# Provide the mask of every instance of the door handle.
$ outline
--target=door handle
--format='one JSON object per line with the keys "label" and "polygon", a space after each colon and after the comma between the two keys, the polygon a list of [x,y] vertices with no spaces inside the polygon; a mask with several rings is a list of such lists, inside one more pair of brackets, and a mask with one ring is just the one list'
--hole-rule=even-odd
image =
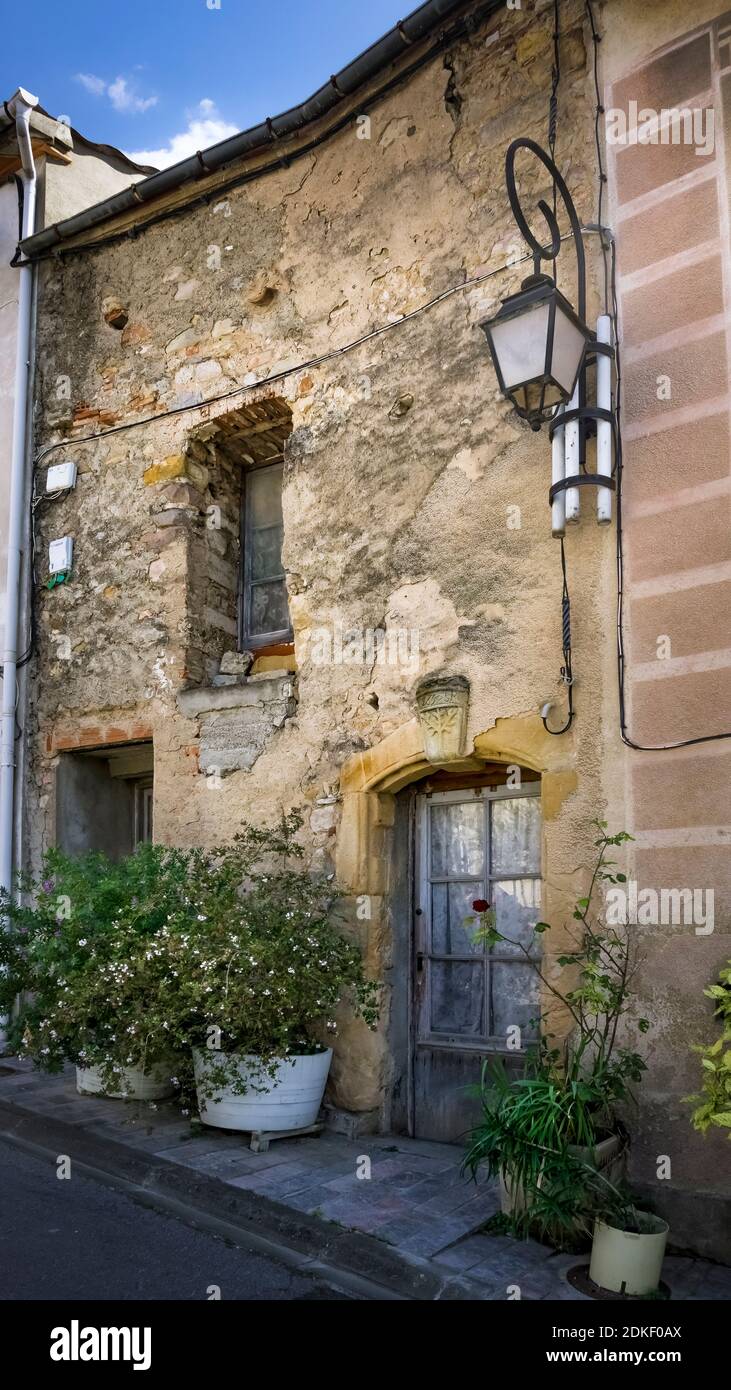
{"label": "door handle", "polygon": [[423,967],[425,958],[425,953],[421,952],[417,952],[416,956],[417,968],[417,973],[421,973],[423,971]]}

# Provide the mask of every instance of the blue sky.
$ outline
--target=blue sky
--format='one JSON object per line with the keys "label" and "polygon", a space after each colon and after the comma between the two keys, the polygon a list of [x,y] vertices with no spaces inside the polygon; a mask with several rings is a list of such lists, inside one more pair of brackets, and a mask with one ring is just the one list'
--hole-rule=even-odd
{"label": "blue sky", "polygon": [[299,102],[417,5],[415,0],[400,8],[397,0],[62,0],[34,0],[5,17],[0,64],[0,99],[7,99],[19,84],[29,89],[53,116],[64,116],[89,139],[114,145],[152,165],[170,163]]}

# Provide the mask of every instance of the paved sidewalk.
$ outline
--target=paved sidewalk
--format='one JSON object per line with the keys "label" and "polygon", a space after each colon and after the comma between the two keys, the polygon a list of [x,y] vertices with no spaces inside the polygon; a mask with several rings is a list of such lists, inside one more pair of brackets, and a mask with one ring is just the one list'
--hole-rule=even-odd
{"label": "paved sidewalk", "polygon": [[[248,1147],[248,1137],[211,1129],[192,1135],[190,1122],[172,1107],[77,1095],[73,1068],[61,1077],[41,1077],[24,1061],[0,1058],[0,1100],[50,1121],[60,1121],[98,1138],[123,1145],[131,1151],[219,1181],[232,1188],[383,1241],[406,1259],[470,1286],[463,1296],[481,1299],[585,1300],[566,1280],[566,1271],[583,1260],[575,1255],[559,1255],[541,1244],[483,1232],[483,1226],[499,1207],[495,1184],[476,1183],[460,1175],[461,1148],[397,1136],[366,1136],[353,1141],[331,1134],[273,1141],[268,1152],[254,1155]],[[675,1299],[731,1299],[731,1269],[691,1257],[667,1257],[663,1275]]]}

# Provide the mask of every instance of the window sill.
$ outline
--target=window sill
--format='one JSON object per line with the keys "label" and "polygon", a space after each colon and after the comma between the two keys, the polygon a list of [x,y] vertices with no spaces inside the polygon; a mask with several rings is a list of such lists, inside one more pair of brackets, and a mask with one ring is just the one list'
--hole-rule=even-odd
{"label": "window sill", "polygon": [[280,654],[258,653],[254,651],[254,660],[250,669],[248,679],[260,675],[279,673],[283,671],[295,673],[297,668],[294,654],[294,650]]}
{"label": "window sill", "polygon": [[233,684],[192,688],[179,692],[177,699],[181,713],[187,717],[193,717],[210,712],[257,706],[283,701],[287,706],[287,714],[293,713],[296,704],[294,691],[295,677],[292,671],[280,665],[276,670],[269,670],[235,678]]}

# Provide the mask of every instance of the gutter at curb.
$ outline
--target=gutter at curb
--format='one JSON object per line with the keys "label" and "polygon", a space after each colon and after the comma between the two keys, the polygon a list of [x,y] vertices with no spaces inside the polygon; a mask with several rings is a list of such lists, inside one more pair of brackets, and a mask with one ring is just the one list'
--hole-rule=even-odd
{"label": "gutter at curb", "polygon": [[126,1144],[87,1133],[81,1126],[43,1115],[0,1097],[0,1139],[55,1163],[58,1154],[65,1153],[83,1174],[113,1187],[140,1203],[165,1211],[211,1233],[272,1256],[283,1263],[367,1301],[484,1301],[491,1296],[484,1286],[419,1257],[403,1254],[376,1238],[294,1210],[271,1200],[165,1159],[149,1158]]}

